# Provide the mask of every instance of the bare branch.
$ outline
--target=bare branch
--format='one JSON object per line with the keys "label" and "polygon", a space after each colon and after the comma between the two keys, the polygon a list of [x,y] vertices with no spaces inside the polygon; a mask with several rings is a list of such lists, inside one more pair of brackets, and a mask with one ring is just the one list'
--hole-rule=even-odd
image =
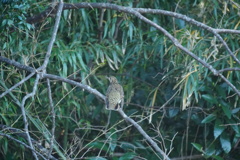
{"label": "bare branch", "polygon": [[224,29],[213,29],[218,33],[227,33],[236,34],[240,34],[240,30]]}
{"label": "bare branch", "polygon": [[47,52],[45,58],[43,65],[38,69],[40,70],[45,70],[49,61],[50,56],[51,54],[52,48],[56,38],[58,27],[59,29],[59,24],[60,20],[63,7],[63,3],[61,1],[58,6],[58,10],[57,12],[56,19],[55,23],[54,28],[50,42],[48,46]]}
{"label": "bare branch", "polygon": [[[38,159],[37,155],[40,155],[34,150],[35,145],[32,142],[28,129],[28,122],[27,118],[26,113],[27,112],[24,107],[27,99],[35,96],[40,78],[47,78],[48,93],[51,110],[52,118],[52,136],[50,142],[50,149],[48,153],[48,157],[50,159],[54,144],[55,120],[55,115],[54,106],[52,100],[51,88],[49,79],[52,79],[64,82],[72,85],[77,86],[91,93],[105,101],[105,96],[96,90],[87,85],[65,78],[59,76],[46,73],[46,68],[49,62],[50,57],[54,42],[56,38],[58,28],[61,16],[62,10],[67,9],[94,8],[98,8],[103,10],[110,9],[134,15],[141,20],[155,28],[161,32],[172,41],[175,46],[210,70],[214,75],[219,77],[224,81],[240,96],[240,91],[225,77],[220,73],[227,71],[240,71],[240,68],[227,68],[219,70],[215,69],[212,65],[203,60],[181,44],[176,38],[161,26],[142,15],[143,14],[151,13],[152,14],[160,14],[170,16],[181,19],[200,28],[202,28],[213,34],[223,45],[234,60],[240,65],[240,61],[232,52],[227,44],[221,36],[220,33],[226,33],[239,34],[240,32],[239,30],[224,29],[216,29],[204,24],[184,15],[172,12],[156,9],[133,8],[120,6],[114,4],[104,3],[91,3],[63,4],[62,1],[59,4],[49,8],[43,12],[39,15],[32,17],[27,20],[29,22],[33,22],[35,18],[44,19],[50,16],[57,14],[53,33],[52,34],[51,40],[49,43],[46,55],[43,64],[37,70],[31,67],[23,65],[19,63],[1,56],[0,57],[0,61],[4,62],[11,65],[15,66],[20,69],[25,70],[30,72],[30,75],[29,75],[13,86],[0,95],[0,99],[4,96],[9,93],[11,94],[12,90],[25,82],[29,79],[36,74],[36,77],[32,92],[26,95],[23,99],[20,105],[23,117],[24,123],[24,128],[25,132],[29,145],[28,147],[32,150],[33,156]],[[119,112],[124,119],[134,125],[138,130],[157,152],[161,154],[165,159],[169,160],[168,154],[166,154],[150,136],[143,130],[139,124],[129,117],[121,110]],[[187,158],[193,159],[193,157],[188,156]],[[102,12],[102,19],[104,11]],[[116,34],[117,32],[118,27],[117,25]],[[158,111],[163,108],[162,106]]]}
{"label": "bare branch", "polygon": [[27,136],[27,139],[30,146],[32,150],[33,156],[34,156],[36,160],[38,160],[38,158],[35,152],[33,151],[34,149],[31,139],[28,128],[28,124],[29,126],[28,122],[25,109],[25,103],[27,99],[34,96],[36,92],[39,79],[40,79],[39,75],[38,74],[34,84],[33,91],[25,96],[22,101],[21,106],[20,106],[23,118],[24,124],[24,129]]}
{"label": "bare branch", "polygon": [[55,123],[55,118],[56,116],[53,103],[52,96],[50,81],[51,80],[47,79],[47,87],[48,91],[49,103],[51,109],[52,121],[52,136],[50,142],[50,147],[48,155],[48,159],[50,157],[53,149],[53,145],[55,136],[54,137],[55,133],[55,126],[56,128]]}
{"label": "bare branch", "polygon": [[[43,74],[43,78],[48,78],[58,80],[74,85],[82,88],[96,95],[102,99],[105,100],[105,96],[101,94],[101,93],[94,89],[89,86],[85,85],[82,84],[71,80],[54,75],[48,74]],[[118,112],[123,116],[123,118],[133,124],[139,131],[150,143],[155,149],[157,151],[162,154],[165,158],[165,159],[169,159],[168,157],[157,145],[146,133],[135,121],[128,117],[127,116],[123,111],[121,112],[122,111]],[[16,63],[11,63],[14,64]]]}
{"label": "bare branch", "polygon": [[25,70],[29,72],[35,72],[35,69],[29,66],[23,65],[15,61],[14,61],[2,56],[0,56],[0,60],[1,62],[5,62],[6,63],[14,66],[18,68],[19,69]]}
{"label": "bare branch", "polygon": [[163,156],[165,160],[170,160],[170,158],[158,147],[157,143],[152,140],[150,136],[149,138],[149,136],[142,128],[139,124],[138,124],[132,119],[125,114],[121,108],[119,111],[118,109],[118,111],[123,118],[127,121],[134,125],[135,129],[136,127],[137,129],[152,146],[155,150]]}
{"label": "bare branch", "polygon": [[[15,128],[0,124],[0,128],[1,128],[3,133],[3,131],[5,132],[7,131],[11,133],[9,134],[14,134],[23,138],[26,140],[27,140],[27,136],[25,132],[24,132],[20,129]],[[35,140],[31,138],[31,140],[35,147],[39,149],[38,150],[42,153],[41,154],[47,155],[48,154],[48,150],[42,146],[38,144],[39,143]],[[56,158],[52,156],[51,156],[48,158],[55,160],[56,160]],[[32,149],[27,145],[28,147],[26,148]]]}
{"label": "bare branch", "polygon": [[228,80],[223,75],[219,75],[219,72],[211,65],[206,62],[197,56],[179,43],[179,41],[163,28],[157,24],[152,21],[141,15],[141,13],[145,13],[160,14],[171,16],[181,19],[197,26],[201,28],[203,28],[214,34],[222,43],[225,47],[226,49],[233,58],[239,65],[240,63],[240,62],[229,48],[225,41],[222,38],[215,30],[215,29],[195,20],[184,15],[173,12],[156,9],[155,9],[133,8],[120,6],[114,4],[104,3],[86,3],[82,2],[84,3],[71,4],[67,4],[65,3],[63,8],[65,9],[69,9],[90,8],[99,8],[103,9],[103,8],[115,10],[131,14],[137,17],[141,20],[154,27],[160,31],[173,42],[174,45],[185,53],[193,58],[207,68],[216,76],[218,76],[224,80],[240,97],[240,91]]}
{"label": "bare branch", "polygon": [[[238,34],[240,31],[226,30],[215,29],[206,25],[206,24],[197,21],[191,18],[181,14],[173,12],[157,9],[134,8],[119,6],[114,4],[106,3],[87,3],[83,2],[81,3],[71,4],[65,3],[63,7],[63,10],[68,9],[72,9],[89,8],[93,8],[110,9],[132,14],[149,24],[153,26],[162,32],[169,38],[170,38],[175,45],[182,50],[191,56],[193,56],[186,52],[183,48],[178,46],[179,45],[175,41],[176,39],[171,36],[169,36],[165,30],[162,27],[154,25],[154,23],[149,20],[141,15],[141,13],[161,14],[164,15],[170,16],[181,19],[191,24],[195,25],[199,27],[207,30],[215,35],[221,42],[232,57],[238,64],[240,64],[240,60],[235,56],[226,43],[223,39],[218,33],[223,32],[229,32]],[[48,8],[45,13],[42,12],[41,14],[46,16],[53,13],[49,13],[49,10]],[[215,70],[210,70],[215,74],[217,74],[213,72]],[[53,12],[56,9],[52,9]],[[193,57],[193,58],[197,60],[197,59]],[[203,63],[199,61],[199,62],[203,64]],[[47,13],[48,13],[50,14],[45,14]]]}
{"label": "bare branch", "polygon": [[[50,74],[42,73],[42,78],[48,78],[57,80],[80,87],[81,88],[88,91],[88,92],[92,93],[98,97],[105,101],[105,96],[95,89],[91,88],[90,86],[86,85],[83,84],[69,79],[54,75]],[[7,59],[7,58],[0,56],[0,61],[5,62],[14,66],[21,69],[25,69],[25,67],[27,71],[32,71],[36,72],[34,71],[36,70],[31,67],[26,66],[22,65],[19,63],[15,61]]]}
{"label": "bare branch", "polygon": [[227,71],[240,71],[240,68],[226,68],[219,70],[219,73]]}
{"label": "bare branch", "polygon": [[43,74],[43,78],[48,78],[57,80],[68,83],[69,84],[80,87],[81,88],[84,90],[85,90],[95,95],[105,101],[105,96],[95,89],[91,88],[90,86],[86,85],[83,84],[69,79],[54,75],[50,74]]}
{"label": "bare branch", "polygon": [[36,72],[33,72],[19,82],[17,83],[13,86],[4,92],[0,95],[0,98],[4,97],[5,95],[9,93],[14,89],[25,82],[32,77],[35,73]]}
{"label": "bare branch", "polygon": [[45,160],[47,160],[44,156],[35,150],[34,149],[23,142],[19,141],[19,140],[14,138],[7,134],[1,133],[0,134],[2,136],[7,137],[7,138],[12,140],[20,144],[29,149],[36,154],[37,154],[43,158]]}
{"label": "bare branch", "polygon": [[[181,19],[191,24],[196,25],[196,26],[207,30],[215,35],[220,41],[221,42],[232,57],[238,64],[240,64],[240,60],[235,56],[226,43],[223,39],[218,33],[221,32],[223,32],[223,30],[217,29],[211,28],[213,27],[208,26],[205,24],[197,21],[191,18],[181,14],[173,12],[157,9],[151,9],[139,8],[134,9],[140,13],[148,13],[157,14],[161,14],[165,15],[170,16]],[[237,31],[234,33],[238,34],[240,31],[235,30]],[[233,32],[233,30],[230,31]],[[229,29],[228,31],[230,32]]]}

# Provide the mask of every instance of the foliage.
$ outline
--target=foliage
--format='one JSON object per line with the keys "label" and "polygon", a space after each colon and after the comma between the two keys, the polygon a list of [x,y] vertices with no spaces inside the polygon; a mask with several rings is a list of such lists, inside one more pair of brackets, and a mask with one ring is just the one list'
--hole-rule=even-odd
{"label": "foliage", "polygon": [[[105,94],[108,84],[105,75],[115,75],[122,83],[125,94],[125,102],[124,111],[136,121],[140,121],[142,127],[159,145],[164,151],[172,149],[169,156],[174,157],[193,155],[202,153],[205,158],[220,159],[235,158],[239,157],[238,145],[240,136],[239,120],[240,112],[240,102],[239,98],[228,84],[218,77],[214,76],[211,72],[198,62],[178,49],[172,42],[156,29],[131,15],[113,10],[93,9],[81,9],[77,10],[64,10],[62,16],[58,34],[46,72],[80,81]],[[118,113],[112,112],[109,120],[109,111],[104,110],[104,103],[92,94],[68,84],[51,80],[51,86],[55,110],[57,116],[55,139],[61,147],[56,153],[56,157],[62,157],[97,159],[130,159],[137,157],[148,159],[161,159],[160,155],[156,154],[137,131],[123,120]],[[26,24],[26,17],[40,12],[46,9],[49,1],[13,1],[0,6],[2,11],[1,22],[1,56],[17,61],[22,64],[38,68],[43,62],[54,25],[54,18],[48,18],[37,24]],[[207,31],[187,23],[182,20],[162,15],[146,14],[145,16],[166,29],[179,40],[181,44],[217,69],[239,67],[229,55],[220,42]],[[174,11],[188,16],[215,28],[239,29],[239,9],[231,3],[216,1],[194,1],[184,0],[180,2],[176,1],[123,1],[119,0],[112,3],[124,6],[129,6],[139,8],[153,8]],[[31,134],[36,139],[46,141],[50,136],[50,132],[52,125],[46,81],[44,78],[39,85],[37,93],[33,101],[27,101],[26,110],[27,110]],[[13,99],[21,100],[27,93],[31,92],[35,77],[31,79],[15,89],[9,94],[1,99],[0,122],[9,126],[22,129],[23,122],[20,110]],[[31,152],[9,139],[1,138],[1,156],[6,159],[31,159]],[[12,66],[1,63],[1,93],[12,86],[28,75],[28,72],[19,70]],[[223,34],[224,39],[239,59],[239,35],[229,34]],[[230,71],[222,73],[236,88],[240,88],[240,71]],[[170,99],[171,100],[163,110],[161,106]],[[101,25],[100,16],[103,12],[104,17]],[[73,0],[69,3],[79,3]]]}

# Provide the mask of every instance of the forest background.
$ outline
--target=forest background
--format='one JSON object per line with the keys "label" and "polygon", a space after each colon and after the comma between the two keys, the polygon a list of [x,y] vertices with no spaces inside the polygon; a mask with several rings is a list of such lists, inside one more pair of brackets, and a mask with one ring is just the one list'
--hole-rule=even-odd
{"label": "forest background", "polygon": [[[150,160],[163,159],[179,160],[184,159],[198,159],[237,160],[240,156],[240,129],[239,124],[240,104],[240,3],[236,0],[178,0],[134,0],[98,1],[90,0],[82,3],[76,0],[71,0],[62,2],[30,0],[1,0],[0,33],[0,107],[0,149],[1,159],[96,159],[100,160],[109,159],[146,159]],[[123,111],[109,111],[105,109],[105,94],[109,84],[106,77],[110,75],[117,77],[124,89],[125,101]]]}

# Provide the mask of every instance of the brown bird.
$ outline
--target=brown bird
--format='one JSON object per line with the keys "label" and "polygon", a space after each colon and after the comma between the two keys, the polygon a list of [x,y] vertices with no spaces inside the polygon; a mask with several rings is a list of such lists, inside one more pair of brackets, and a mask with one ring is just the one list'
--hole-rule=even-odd
{"label": "brown bird", "polygon": [[106,78],[110,81],[110,84],[107,90],[106,97],[106,109],[111,110],[118,110],[123,108],[124,100],[124,94],[122,86],[118,83],[118,81],[115,77],[111,76]]}

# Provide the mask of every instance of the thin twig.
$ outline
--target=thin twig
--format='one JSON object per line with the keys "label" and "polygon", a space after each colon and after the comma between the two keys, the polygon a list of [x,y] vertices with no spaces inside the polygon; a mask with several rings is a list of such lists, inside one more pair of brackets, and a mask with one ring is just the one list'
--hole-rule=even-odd
{"label": "thin twig", "polygon": [[48,155],[48,159],[50,157],[53,149],[53,145],[55,137],[54,134],[55,136],[55,126],[56,128],[55,124],[55,120],[56,114],[54,108],[52,97],[52,95],[50,81],[51,80],[47,79],[47,87],[48,91],[49,103],[51,109],[52,121],[52,132],[51,130],[52,134],[51,132],[52,136],[50,142],[50,147]]}
{"label": "thin twig", "polygon": [[127,13],[134,15],[140,19],[141,20],[154,27],[160,31],[171,40],[176,47],[180,49],[185,53],[193,58],[211,71],[214,75],[218,76],[224,80],[240,97],[240,92],[229,80],[222,75],[219,75],[219,72],[211,65],[207,63],[179,43],[179,41],[163,28],[157,24],[143,16],[140,14],[143,13],[162,14],[172,16],[186,21],[197,26],[205,29],[211,32],[222,42],[226,49],[234,59],[234,60],[240,64],[240,62],[232,52],[229,48],[226,43],[218,33],[212,28],[202,23],[188,17],[184,15],[172,12],[157,9],[153,9],[135,8],[119,6],[114,4],[104,3],[88,3],[82,2],[84,3],[70,4],[65,3],[63,7],[63,9],[69,9],[90,8],[99,8],[103,9],[103,8],[115,10]]}
{"label": "thin twig", "polygon": [[[81,83],[65,78],[64,78],[56,75],[43,73],[41,75],[42,77],[40,78],[47,78],[57,80],[68,83],[69,84],[71,84],[79,87],[91,93],[92,93],[98,97],[105,101],[105,96],[95,89],[94,89],[87,85],[85,85]],[[19,63],[13,60],[8,59],[4,57],[0,56],[0,61],[4,62],[8,64],[10,64],[18,68],[31,72],[35,72],[35,69],[31,67],[22,65]]]}
{"label": "thin twig", "polygon": [[203,28],[214,34],[222,43],[226,49],[233,58],[239,65],[240,63],[240,62],[237,58],[229,48],[225,41],[223,39],[216,31],[214,28],[210,27],[203,23],[197,21],[184,15],[173,12],[156,9],[135,8],[119,6],[114,4],[106,3],[89,3],[81,2],[83,3],[71,4],[64,4],[64,9],[88,8],[103,8],[115,10],[131,14],[137,17],[141,20],[152,26],[163,33],[163,34],[171,40],[175,46],[194,59],[210,70],[215,76],[218,76],[224,80],[240,97],[240,91],[234,87],[233,88],[234,85],[226,78],[222,75],[219,75],[219,73],[213,66],[206,62],[179,43],[180,42],[162,27],[145,17],[140,13],[164,14],[163,15],[173,16],[177,18],[181,19],[195,25],[201,28]]}
{"label": "thin twig", "polygon": [[47,65],[49,62],[49,60],[53,46],[54,43],[56,38],[57,33],[59,26],[59,24],[62,12],[63,6],[63,2],[61,1],[58,6],[58,9],[55,22],[54,28],[50,42],[48,46],[47,52],[45,56],[44,62],[43,65],[37,70],[45,70],[47,66]]}
{"label": "thin twig", "polygon": [[69,79],[54,75],[50,74],[43,74],[43,78],[48,78],[58,80],[64,82],[65,82],[72,85],[77,86],[83,89],[84,92],[84,90],[88,91],[88,92],[93,94],[105,101],[105,96],[101,93],[95,89],[94,89],[87,85],[74,81]]}
{"label": "thin twig", "polygon": [[170,160],[170,158],[158,147],[157,143],[153,141],[149,135],[145,132],[139,124],[138,124],[132,119],[125,114],[121,108],[119,111],[118,109],[118,111],[123,118],[127,121],[134,125],[134,126],[146,139],[152,146],[155,150],[163,156],[165,160]]}
{"label": "thin twig", "polygon": [[[181,19],[189,23],[197,26],[198,27],[205,29],[210,32],[214,34],[221,42],[232,57],[238,64],[240,64],[240,60],[236,57],[230,49],[227,44],[223,39],[218,33],[221,32],[223,32],[223,30],[213,28],[201,22],[196,21],[196,20],[181,14],[174,12],[168,11],[157,9],[151,9],[139,8],[134,9],[140,13],[148,13],[157,14],[161,14],[169,16],[173,16],[173,17]],[[235,34],[239,34],[240,31],[235,30]],[[234,30],[231,30],[232,34]],[[225,31],[226,33],[226,30]]]}
{"label": "thin twig", "polygon": [[16,139],[11,136],[7,134],[1,133],[0,131],[0,135],[8,138],[9,139],[10,139],[20,144],[29,149],[36,154],[37,154],[45,160],[47,160],[42,154],[35,150],[34,149],[23,142],[19,141],[21,140]]}
{"label": "thin twig", "polygon": [[0,98],[4,97],[5,95],[9,93],[14,89],[25,82],[32,77],[35,73],[36,72],[33,72],[31,73],[26,77],[19,82],[17,83],[13,86],[4,92],[0,95]]}
{"label": "thin twig", "polygon": [[[1,133],[2,132],[9,132],[12,136],[13,134],[18,136],[26,140],[27,140],[27,136],[25,132],[24,132],[20,129],[11,127],[4,125],[0,124]],[[33,144],[41,153],[41,154],[46,155],[48,154],[48,150],[41,145],[40,146],[39,142],[31,138],[31,140]],[[51,155],[49,158],[49,159],[56,160],[57,160],[56,158]]]}
{"label": "thin twig", "polygon": [[240,71],[240,68],[236,68],[238,67],[234,68],[226,68],[219,70],[219,73],[227,71]]}
{"label": "thin twig", "polygon": [[29,98],[34,96],[36,92],[38,83],[40,78],[41,77],[37,74],[35,82],[33,87],[33,91],[25,96],[24,97],[22,101],[21,106],[20,106],[23,118],[24,124],[24,129],[27,136],[27,139],[29,144],[32,149],[32,153],[36,160],[38,160],[38,158],[35,152],[33,151],[34,149],[31,139],[28,128],[29,123],[28,122],[26,114],[25,108],[24,108],[26,100]]}

